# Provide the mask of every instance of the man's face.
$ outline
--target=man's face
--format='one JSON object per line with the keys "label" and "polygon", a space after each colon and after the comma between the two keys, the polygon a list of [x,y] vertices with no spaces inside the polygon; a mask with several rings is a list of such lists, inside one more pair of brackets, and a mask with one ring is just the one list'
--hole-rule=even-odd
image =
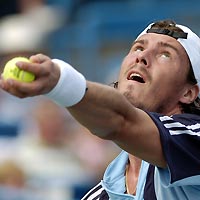
{"label": "man's face", "polygon": [[173,114],[173,112],[177,107],[181,96],[187,84],[186,79],[190,66],[188,57],[184,49],[179,42],[175,39],[169,36],[158,34],[152,33],[148,33],[138,38],[133,44],[127,56],[125,57],[121,67],[119,78],[118,90],[127,97],[132,104],[137,107],[145,110],[167,114]]}

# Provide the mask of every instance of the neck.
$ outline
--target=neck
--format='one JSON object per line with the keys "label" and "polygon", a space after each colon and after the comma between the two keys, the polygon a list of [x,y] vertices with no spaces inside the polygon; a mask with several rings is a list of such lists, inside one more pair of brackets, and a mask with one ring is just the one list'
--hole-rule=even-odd
{"label": "neck", "polygon": [[139,175],[141,164],[141,159],[137,158],[132,155],[129,154],[129,163],[127,164],[126,173],[126,185],[127,193],[130,194],[135,195],[136,193],[136,189]]}
{"label": "neck", "polygon": [[141,164],[141,159],[130,154],[129,155],[130,167],[135,169],[134,170],[134,171],[139,173],[140,168]]}
{"label": "neck", "polygon": [[163,114],[169,116],[177,114],[179,114],[183,113],[183,109],[179,103],[178,105],[173,108],[175,109],[170,109],[170,111],[160,112]]}

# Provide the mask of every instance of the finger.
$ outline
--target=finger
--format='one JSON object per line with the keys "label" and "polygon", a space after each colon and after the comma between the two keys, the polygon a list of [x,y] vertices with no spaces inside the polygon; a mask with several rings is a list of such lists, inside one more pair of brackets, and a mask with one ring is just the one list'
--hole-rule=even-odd
{"label": "finger", "polygon": [[[42,94],[42,84],[43,85],[42,81],[36,82],[34,82],[34,81],[30,83],[22,82],[12,79],[8,79],[6,80],[1,80],[0,83],[0,87],[4,90],[12,94],[22,98],[30,96],[38,95]],[[46,92],[44,91],[43,91],[44,94]]]}
{"label": "finger", "polygon": [[29,58],[31,62],[36,63],[42,63],[48,60],[49,60],[51,59],[47,56],[42,54],[37,54],[35,55],[34,55]]}
{"label": "finger", "polygon": [[7,88],[9,89],[5,90],[6,91],[12,95],[13,95],[20,98],[25,98],[29,96],[25,93],[23,93],[13,89],[14,88]]}
{"label": "finger", "polygon": [[23,62],[19,61],[21,62],[17,62],[16,64],[19,68],[19,69],[33,73],[36,77],[36,78],[42,76],[49,74],[49,65],[51,68],[52,63],[51,65],[51,62],[47,62],[42,64],[35,63]]}
{"label": "finger", "polygon": [[5,91],[15,96],[22,98],[26,97],[25,96],[22,92],[17,91],[13,86],[12,88],[13,83],[11,82],[14,80],[9,80],[5,81],[1,79],[0,82],[0,88],[1,88]]}
{"label": "finger", "polygon": [[9,86],[3,79],[1,75],[0,84],[0,88],[6,91],[7,91]]}

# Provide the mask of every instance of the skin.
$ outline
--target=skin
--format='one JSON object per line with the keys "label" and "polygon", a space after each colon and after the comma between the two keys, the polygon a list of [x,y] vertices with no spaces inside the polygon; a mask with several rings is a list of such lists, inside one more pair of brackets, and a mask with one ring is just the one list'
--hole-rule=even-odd
{"label": "skin", "polygon": [[[144,110],[156,112],[168,115],[183,113],[179,103],[190,103],[195,100],[199,91],[198,86],[187,83],[186,79],[189,68],[189,59],[183,47],[174,38],[164,35],[152,33],[148,33],[140,37],[132,46],[129,53],[123,60],[119,76],[119,82],[117,90],[108,86],[88,81],[87,82],[88,90],[82,100],[77,104],[69,108],[67,108],[76,119],[90,130],[94,134],[101,138],[113,141],[123,149],[129,153],[130,166],[128,172],[128,186],[131,183],[130,191],[134,194],[140,167],[141,159],[145,160],[154,165],[164,168],[166,167],[166,162],[164,157],[160,140],[160,136],[157,128],[149,116]],[[22,98],[44,94],[50,91],[56,84],[59,78],[60,72],[58,66],[51,62],[51,59],[43,55],[39,54],[29,58],[34,63],[28,63],[18,62],[17,64],[21,69],[29,71],[36,75],[36,80],[31,83],[23,83],[12,80],[0,80],[0,87],[6,91],[18,97]],[[133,80],[129,80],[130,74],[134,72],[141,75],[146,83],[141,83]]]}

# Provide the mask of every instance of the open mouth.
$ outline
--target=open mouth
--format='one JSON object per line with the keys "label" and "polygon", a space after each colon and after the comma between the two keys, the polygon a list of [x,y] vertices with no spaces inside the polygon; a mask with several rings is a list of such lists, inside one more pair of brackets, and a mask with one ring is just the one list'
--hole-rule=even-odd
{"label": "open mouth", "polygon": [[140,74],[136,73],[132,73],[128,76],[128,80],[132,80],[136,81],[140,83],[145,83],[145,82],[143,78]]}

